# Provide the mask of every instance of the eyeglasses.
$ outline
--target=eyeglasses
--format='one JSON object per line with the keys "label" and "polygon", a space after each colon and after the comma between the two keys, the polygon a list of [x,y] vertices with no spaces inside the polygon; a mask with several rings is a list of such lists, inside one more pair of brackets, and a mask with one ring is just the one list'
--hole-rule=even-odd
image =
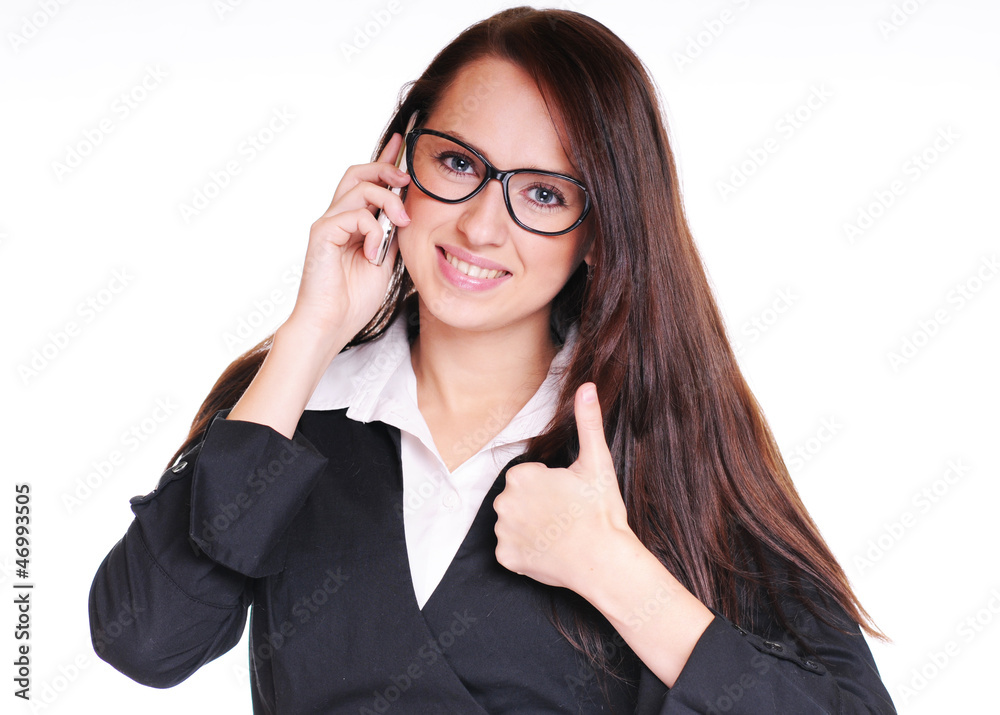
{"label": "eyeglasses", "polygon": [[413,181],[420,190],[434,199],[447,203],[460,203],[475,197],[493,178],[501,182],[506,207],[510,216],[520,227],[537,234],[552,236],[564,234],[580,225],[592,206],[586,187],[576,179],[562,174],[531,169],[499,170],[480,153],[460,140],[440,132],[428,129],[416,129],[407,134],[407,167]]}

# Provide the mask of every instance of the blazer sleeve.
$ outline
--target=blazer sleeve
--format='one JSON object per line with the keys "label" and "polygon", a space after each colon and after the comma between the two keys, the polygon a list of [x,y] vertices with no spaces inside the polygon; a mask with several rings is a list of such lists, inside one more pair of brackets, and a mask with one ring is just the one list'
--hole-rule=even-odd
{"label": "blazer sleeve", "polygon": [[97,655],[127,676],[149,686],[164,688],[180,683],[203,665],[231,649],[240,640],[252,596],[253,579],[280,572],[284,564],[286,531],[329,461],[297,430],[290,440],[266,425],[226,419],[229,409],[215,413],[203,439],[166,470],[151,493],[130,499],[134,519],[123,537],[111,550],[98,569],[90,590],[89,609],[92,642]]}
{"label": "blazer sleeve", "polygon": [[[661,715],[769,713],[894,714],[896,710],[880,676],[870,650],[858,626],[837,606],[833,617],[848,634],[824,623],[795,602],[786,600],[797,633],[806,645],[805,649],[772,622],[766,622],[759,635],[737,626],[713,609],[715,617],[697,643],[673,687],[668,689],[646,668],[641,676],[640,697],[651,705],[644,711]],[[653,679],[663,689],[654,696]]]}

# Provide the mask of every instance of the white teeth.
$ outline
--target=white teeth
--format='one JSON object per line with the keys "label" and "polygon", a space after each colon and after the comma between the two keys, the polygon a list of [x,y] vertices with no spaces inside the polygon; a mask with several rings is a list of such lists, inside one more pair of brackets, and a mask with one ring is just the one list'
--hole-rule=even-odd
{"label": "white teeth", "polygon": [[490,270],[470,264],[457,258],[446,251],[445,250],[446,259],[449,263],[462,273],[471,277],[478,278],[492,279],[501,274],[505,274],[505,271],[497,270]]}

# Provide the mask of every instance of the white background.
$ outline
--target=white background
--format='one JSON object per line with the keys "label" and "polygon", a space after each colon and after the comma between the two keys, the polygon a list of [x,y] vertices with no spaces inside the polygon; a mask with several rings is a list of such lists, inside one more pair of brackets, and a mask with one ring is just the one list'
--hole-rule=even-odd
{"label": "white background", "polygon": [[[894,644],[871,643],[881,673],[901,713],[996,711],[994,684],[1000,636],[1000,579],[996,532],[999,278],[990,258],[998,256],[998,5],[987,0],[807,2],[786,0],[653,2],[581,0],[566,4],[596,17],[621,36],[645,60],[662,92],[691,224],[747,375],[783,450],[801,495],[869,611]],[[195,411],[225,366],[282,322],[293,304],[310,224],[322,213],[347,165],[367,161],[404,82],[416,77],[435,52],[467,25],[507,4],[402,0],[343,2],[246,0],[231,7],[207,0],[148,3],[102,0],[61,4],[8,0],[2,16],[0,242],[4,484],[0,553],[3,711],[29,712],[13,695],[13,484],[27,482],[33,490],[33,709],[49,712],[208,712],[235,703],[250,712],[246,641],[177,687],[161,692],[134,683],[96,658],[89,643],[87,594],[94,571],[131,520],[128,498],[149,491],[186,435]],[[275,110],[295,115],[252,159],[240,145],[266,127]],[[845,230],[870,204],[876,219],[852,241]],[[104,478],[87,474],[117,449],[125,460]],[[215,196],[198,216],[181,217],[199,190]],[[209,186],[231,160],[241,169],[219,192]],[[718,186],[738,170],[748,175],[744,184],[725,197]],[[55,166],[82,144],[84,156],[67,173]],[[908,340],[917,346],[903,364],[890,362]],[[798,110],[803,120],[792,133],[781,118]],[[125,115],[119,95],[142,96]],[[102,122],[112,130],[87,148]],[[766,162],[750,160],[771,139]],[[59,338],[72,320],[77,335]],[[108,301],[89,313],[87,300]],[[142,443],[122,436],[139,429]]]}

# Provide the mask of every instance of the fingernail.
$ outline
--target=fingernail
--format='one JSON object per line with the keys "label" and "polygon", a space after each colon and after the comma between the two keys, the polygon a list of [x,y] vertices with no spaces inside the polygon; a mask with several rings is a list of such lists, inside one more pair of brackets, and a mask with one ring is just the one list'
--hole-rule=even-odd
{"label": "fingernail", "polygon": [[401,216],[406,222],[410,222],[410,218],[405,210],[405,208],[404,207],[401,211]]}
{"label": "fingernail", "polygon": [[588,384],[583,390],[582,399],[584,403],[589,403],[595,401],[597,397],[596,389],[593,384]]}

